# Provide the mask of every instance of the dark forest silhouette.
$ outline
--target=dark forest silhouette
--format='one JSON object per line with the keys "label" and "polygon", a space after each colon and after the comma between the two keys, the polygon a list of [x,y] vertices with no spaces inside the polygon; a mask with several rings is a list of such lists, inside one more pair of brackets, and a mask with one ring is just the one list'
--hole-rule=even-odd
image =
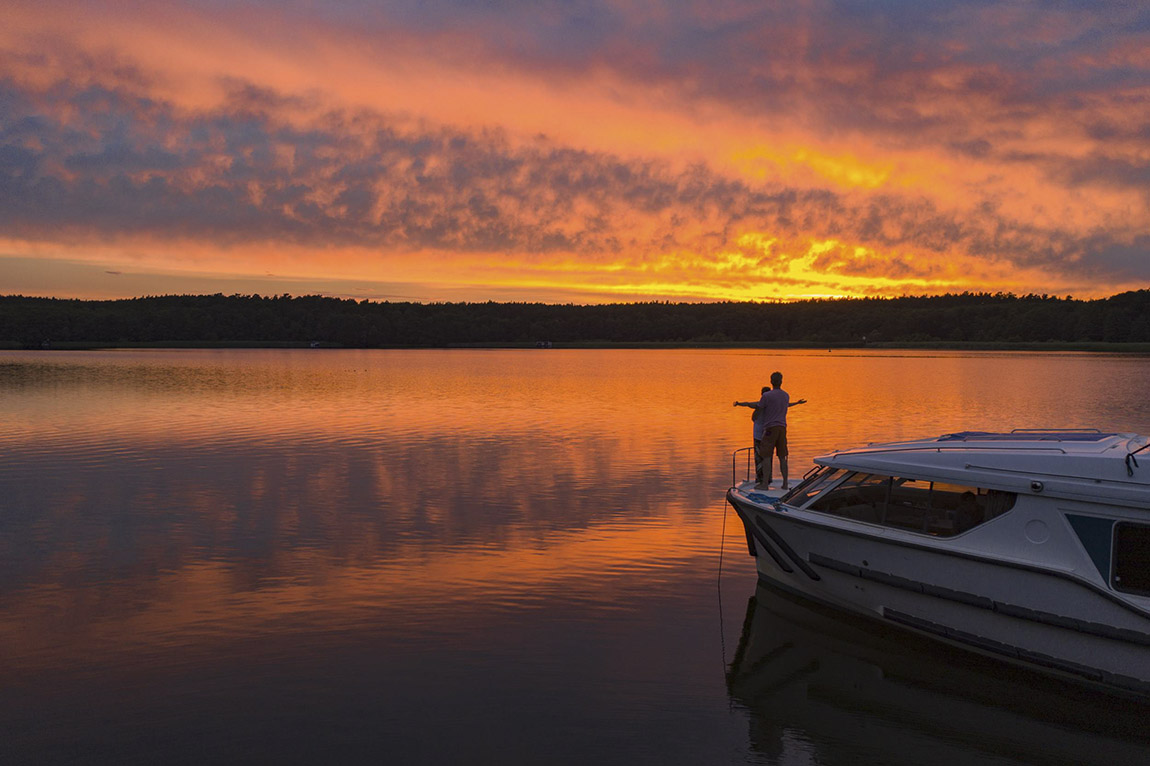
{"label": "dark forest silhouette", "polygon": [[627,344],[786,344],[816,346],[855,346],[881,344],[1150,343],[1150,289],[1093,300],[1036,295],[969,293],[927,297],[815,300],[786,303],[679,303],[657,302],[599,305],[561,305],[537,303],[440,303],[378,302],[322,297],[233,295],[165,296],[106,301],[0,296],[0,344],[34,349],[59,344],[313,344],[352,347],[438,347],[460,345],[531,345],[544,341],[560,345]]}

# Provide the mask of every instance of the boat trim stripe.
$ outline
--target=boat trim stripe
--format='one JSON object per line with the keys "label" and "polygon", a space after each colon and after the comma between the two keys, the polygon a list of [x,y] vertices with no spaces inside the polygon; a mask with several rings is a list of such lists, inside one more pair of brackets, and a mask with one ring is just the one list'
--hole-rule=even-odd
{"label": "boat trim stripe", "polygon": [[756,523],[795,564],[811,579],[816,581],[821,580],[821,576],[800,556],[792,549],[789,545],[761,516],[756,516]]}
{"label": "boat trim stripe", "polygon": [[762,549],[766,551],[780,569],[787,573],[793,573],[793,568],[778,554],[770,543],[767,537],[752,525],[749,520],[738,506],[731,502],[732,506],[743,523],[746,532],[753,537]]}
{"label": "boat trim stripe", "polygon": [[830,569],[897,588],[933,596],[1000,613],[1007,616],[1071,630],[1112,640],[1150,647],[1150,635],[1136,630],[1119,628],[1032,609],[994,600],[986,597],[919,582],[888,573],[856,566],[817,554],[811,553],[809,557],[811,563]]}
{"label": "boat trim stripe", "polygon": [[1128,676],[1111,673],[996,641],[884,607],[882,616],[890,621],[919,631],[928,633],[975,648],[984,652],[998,655],[1078,676],[1091,681],[1145,694],[1150,691],[1150,683]]}
{"label": "boat trim stripe", "polygon": [[787,573],[793,573],[793,568],[778,554],[765,536],[757,530],[749,527],[748,528],[757,542],[769,555],[780,569]]}
{"label": "boat trim stripe", "polygon": [[[1085,588],[1106,599],[1144,618],[1150,618],[1150,611],[1131,604],[1104,588],[1069,573],[1020,562],[995,559],[962,551],[920,544],[912,541],[889,538],[881,538],[882,544],[904,547],[936,553],[942,553],[948,556],[976,561],[997,566],[1014,568],[1063,579]],[[874,535],[814,521],[783,512],[787,521],[833,533],[874,541],[879,540]],[[750,505],[757,517],[766,512],[761,508]],[[728,501],[735,506],[736,500],[730,497],[734,492],[733,487],[728,493]]]}

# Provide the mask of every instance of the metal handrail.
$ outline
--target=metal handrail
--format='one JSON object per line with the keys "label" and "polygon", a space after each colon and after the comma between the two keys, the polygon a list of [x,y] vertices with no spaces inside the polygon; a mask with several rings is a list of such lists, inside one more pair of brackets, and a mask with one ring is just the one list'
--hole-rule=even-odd
{"label": "metal handrail", "polygon": [[1017,428],[1010,431],[1011,434],[1018,433],[1044,433],[1054,435],[1061,433],[1101,433],[1100,429],[1094,428]]}
{"label": "metal handrail", "polygon": [[[963,468],[1019,476],[1026,478],[1034,476],[1051,478],[1059,480],[1088,482],[1096,484],[1101,480],[1096,476],[1087,476],[1062,472],[1057,473],[1019,468],[1012,468],[997,466],[981,465],[973,463],[966,463]],[[1142,482],[1128,482],[1112,478],[1106,479],[1106,483],[1112,485],[1138,485]]]}
{"label": "metal handrail", "polygon": [[1025,446],[1011,445],[1007,446],[973,445],[966,442],[959,443],[935,444],[916,446],[889,446],[870,448],[860,448],[831,453],[826,457],[833,457],[841,455],[851,455],[878,454],[894,452],[963,450],[968,451],[996,450],[1005,451],[1049,451],[1067,454],[1065,449],[1061,447],[1039,446]]}
{"label": "metal handrail", "polygon": [[753,447],[745,447],[733,451],[732,456],[732,479],[731,486],[734,487],[738,483],[736,479],[737,473],[737,462],[739,453],[743,452],[747,453],[746,457],[745,480],[749,480],[750,477]]}

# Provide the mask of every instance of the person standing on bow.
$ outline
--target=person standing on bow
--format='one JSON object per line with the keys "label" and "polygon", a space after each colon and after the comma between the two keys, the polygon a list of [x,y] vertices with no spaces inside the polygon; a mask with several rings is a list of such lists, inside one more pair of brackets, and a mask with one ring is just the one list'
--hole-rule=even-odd
{"label": "person standing on bow", "polygon": [[[735,405],[752,406],[756,408],[758,417],[755,422],[756,432],[760,432],[759,449],[756,454],[756,488],[769,489],[772,482],[773,464],[773,456],[777,454],[782,478],[781,489],[789,489],[788,473],[787,420],[787,412],[790,407],[806,403],[805,398],[791,403],[789,395],[781,386],[783,378],[782,373],[777,371],[771,374],[771,390],[764,391],[759,402],[753,404],[736,402]],[[758,472],[759,458],[758,452],[761,452],[763,471]]]}
{"label": "person standing on bow", "polygon": [[[753,409],[752,417],[753,427],[753,450],[755,466],[756,486],[762,485],[763,479],[762,445],[761,441],[764,433],[763,421],[760,416],[759,401],[743,402],[736,401],[732,405],[749,407]],[[763,386],[760,393],[764,394],[770,390],[770,386]]]}

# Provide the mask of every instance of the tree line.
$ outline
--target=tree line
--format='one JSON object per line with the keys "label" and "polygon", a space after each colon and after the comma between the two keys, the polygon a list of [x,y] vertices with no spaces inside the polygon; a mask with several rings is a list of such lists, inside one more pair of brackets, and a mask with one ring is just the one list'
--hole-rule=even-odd
{"label": "tree line", "polygon": [[520,302],[452,303],[380,302],[317,296],[175,295],[116,300],[85,300],[0,295],[0,342],[8,347],[38,348],[58,344],[206,344],[251,343],[356,347],[441,347],[465,345],[602,344],[774,344],[859,346],[877,344],[1145,343],[1150,342],[1150,289],[1090,300],[1038,295],[967,293],[920,297],[806,300],[786,303],[719,302],[713,303],[650,302],[598,305],[564,305]]}

